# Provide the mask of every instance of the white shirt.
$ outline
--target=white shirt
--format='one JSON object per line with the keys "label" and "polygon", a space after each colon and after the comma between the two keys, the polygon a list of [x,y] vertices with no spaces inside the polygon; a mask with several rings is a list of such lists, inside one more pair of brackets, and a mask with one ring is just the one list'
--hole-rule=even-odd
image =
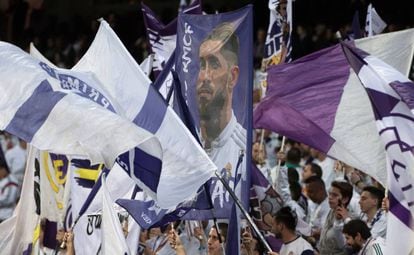
{"label": "white shirt", "polygon": [[384,239],[380,237],[376,238],[372,238],[372,237],[367,240],[362,248],[358,254],[359,255],[383,255],[385,251],[385,241]]}
{"label": "white shirt", "polygon": [[328,201],[328,196],[323,202],[315,207],[314,211],[310,212],[310,221],[309,223],[312,229],[322,229],[323,226],[328,214],[329,214],[330,209]]}
{"label": "white shirt", "polygon": [[365,214],[360,218],[367,223],[367,225],[370,229],[372,237],[375,238],[379,237],[386,238],[387,222],[387,214],[381,209],[379,209],[376,213],[372,220],[368,222],[366,214]]}
{"label": "white shirt", "polygon": [[317,160],[319,159],[314,159],[313,163],[314,163],[318,164],[321,168],[322,170],[322,178],[325,184],[326,190],[329,191],[329,189],[331,186],[332,181],[334,181],[336,177],[335,171],[334,169],[335,161],[332,159],[328,157],[327,157],[322,161]]}
{"label": "white shirt", "polygon": [[290,242],[283,244],[279,253],[281,255],[313,255],[314,253],[312,246],[304,239],[300,236],[299,235],[296,239]]}
{"label": "white shirt", "polygon": [[[233,112],[232,117],[227,125],[216,139],[212,141],[210,149],[205,149],[208,155],[218,168],[219,174],[227,165],[231,170],[231,177],[235,177],[237,164],[239,159],[240,153],[243,152],[244,154],[243,160],[237,170],[237,175],[241,176],[242,180],[246,181],[246,139],[247,141],[246,131],[237,121]],[[220,205],[219,209],[232,203],[232,199],[225,190],[221,182],[218,181],[212,184],[212,200],[215,205]],[[240,185],[237,185],[235,192],[237,196],[241,197]],[[219,210],[216,216],[219,218],[227,215],[220,215]],[[233,182],[229,183],[231,188],[233,188]]]}

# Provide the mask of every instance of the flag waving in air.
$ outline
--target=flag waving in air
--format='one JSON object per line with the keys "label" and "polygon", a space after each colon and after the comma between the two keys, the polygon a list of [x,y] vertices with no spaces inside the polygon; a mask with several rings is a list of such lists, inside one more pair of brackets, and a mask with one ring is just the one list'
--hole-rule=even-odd
{"label": "flag waving in air", "polygon": [[413,135],[414,129],[414,83],[407,78],[402,74],[381,60],[347,44],[342,44],[344,52],[352,68],[356,72],[370,99],[375,118],[375,122],[386,152],[388,181],[387,183],[390,205],[388,217],[386,254],[411,254],[414,249],[414,216],[414,192],[413,188],[414,180],[414,139]]}

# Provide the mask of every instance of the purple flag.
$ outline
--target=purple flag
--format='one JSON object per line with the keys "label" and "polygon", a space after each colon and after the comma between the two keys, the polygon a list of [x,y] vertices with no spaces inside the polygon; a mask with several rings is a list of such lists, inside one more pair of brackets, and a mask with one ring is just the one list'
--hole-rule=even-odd
{"label": "purple flag", "polygon": [[251,173],[250,203],[250,214],[253,219],[258,227],[264,235],[268,243],[271,247],[273,251],[279,251],[282,244],[281,240],[277,239],[273,233],[271,233],[271,227],[273,223],[272,220],[273,216],[279,209],[283,207],[283,201],[281,197],[272,187],[268,180],[254,164],[252,164]]}
{"label": "purple flag", "polygon": [[[355,74],[351,69],[339,45],[335,45],[299,59],[291,63],[273,66],[268,69],[268,90],[264,99],[259,103],[254,112],[254,128],[265,128],[307,144],[329,155],[365,172],[374,177],[381,183],[386,184],[385,153],[379,134],[368,131],[376,128],[374,114],[371,108],[369,99]],[[386,34],[370,38],[366,38],[353,41],[357,46],[377,55],[400,70],[407,73],[412,59],[414,35],[414,29],[399,32]]]}
{"label": "purple flag", "polygon": [[414,139],[413,135],[414,127],[414,83],[402,74],[387,64],[375,57],[369,55],[365,52],[342,43],[344,52],[349,62],[361,81],[371,101],[371,104],[375,114],[377,128],[384,145],[387,157],[387,164],[388,180],[387,185],[389,193],[390,207],[388,216],[387,235],[387,250],[386,254],[408,254],[412,252],[414,248],[414,227],[413,223],[414,207],[414,191],[413,187],[414,181]]}

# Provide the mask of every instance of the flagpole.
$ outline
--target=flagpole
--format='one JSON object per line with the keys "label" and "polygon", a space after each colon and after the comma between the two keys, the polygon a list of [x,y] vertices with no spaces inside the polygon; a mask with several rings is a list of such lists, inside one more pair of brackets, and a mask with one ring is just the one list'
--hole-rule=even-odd
{"label": "flagpole", "polygon": [[273,252],[271,248],[267,242],[257,226],[247,211],[243,206],[241,202],[229,185],[217,171],[215,173],[216,177],[220,180],[224,187],[229,193],[233,199],[233,200],[239,208],[242,213],[246,218],[252,227],[260,241],[261,241],[267,250],[269,252]]}

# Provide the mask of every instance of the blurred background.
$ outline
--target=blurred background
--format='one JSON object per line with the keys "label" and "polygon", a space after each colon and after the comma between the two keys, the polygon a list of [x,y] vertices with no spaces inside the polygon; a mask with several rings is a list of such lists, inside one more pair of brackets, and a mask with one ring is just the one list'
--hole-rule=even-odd
{"label": "blurred background", "polygon": [[[107,20],[137,61],[140,62],[148,53],[145,31],[140,5],[141,1],[133,0],[0,0],[0,40],[11,42],[26,50],[31,42],[50,60],[62,67],[72,67],[87,49],[93,38],[98,27],[97,19],[103,17]],[[363,27],[368,3],[373,4],[379,14],[388,25],[385,31],[394,31],[414,26],[414,0],[408,0],[296,0],[293,4],[293,59],[297,58],[330,45],[336,43],[335,32],[340,30],[342,34],[350,33],[352,19],[355,11],[359,11],[359,17]],[[269,19],[268,0],[227,0],[223,1],[211,0],[202,0],[204,12],[211,13],[229,11],[237,9],[247,4],[254,4],[254,16],[255,40],[256,44],[260,43],[261,37],[266,34]],[[179,4],[179,0],[144,0],[143,2],[151,8],[165,24],[176,17]]]}

